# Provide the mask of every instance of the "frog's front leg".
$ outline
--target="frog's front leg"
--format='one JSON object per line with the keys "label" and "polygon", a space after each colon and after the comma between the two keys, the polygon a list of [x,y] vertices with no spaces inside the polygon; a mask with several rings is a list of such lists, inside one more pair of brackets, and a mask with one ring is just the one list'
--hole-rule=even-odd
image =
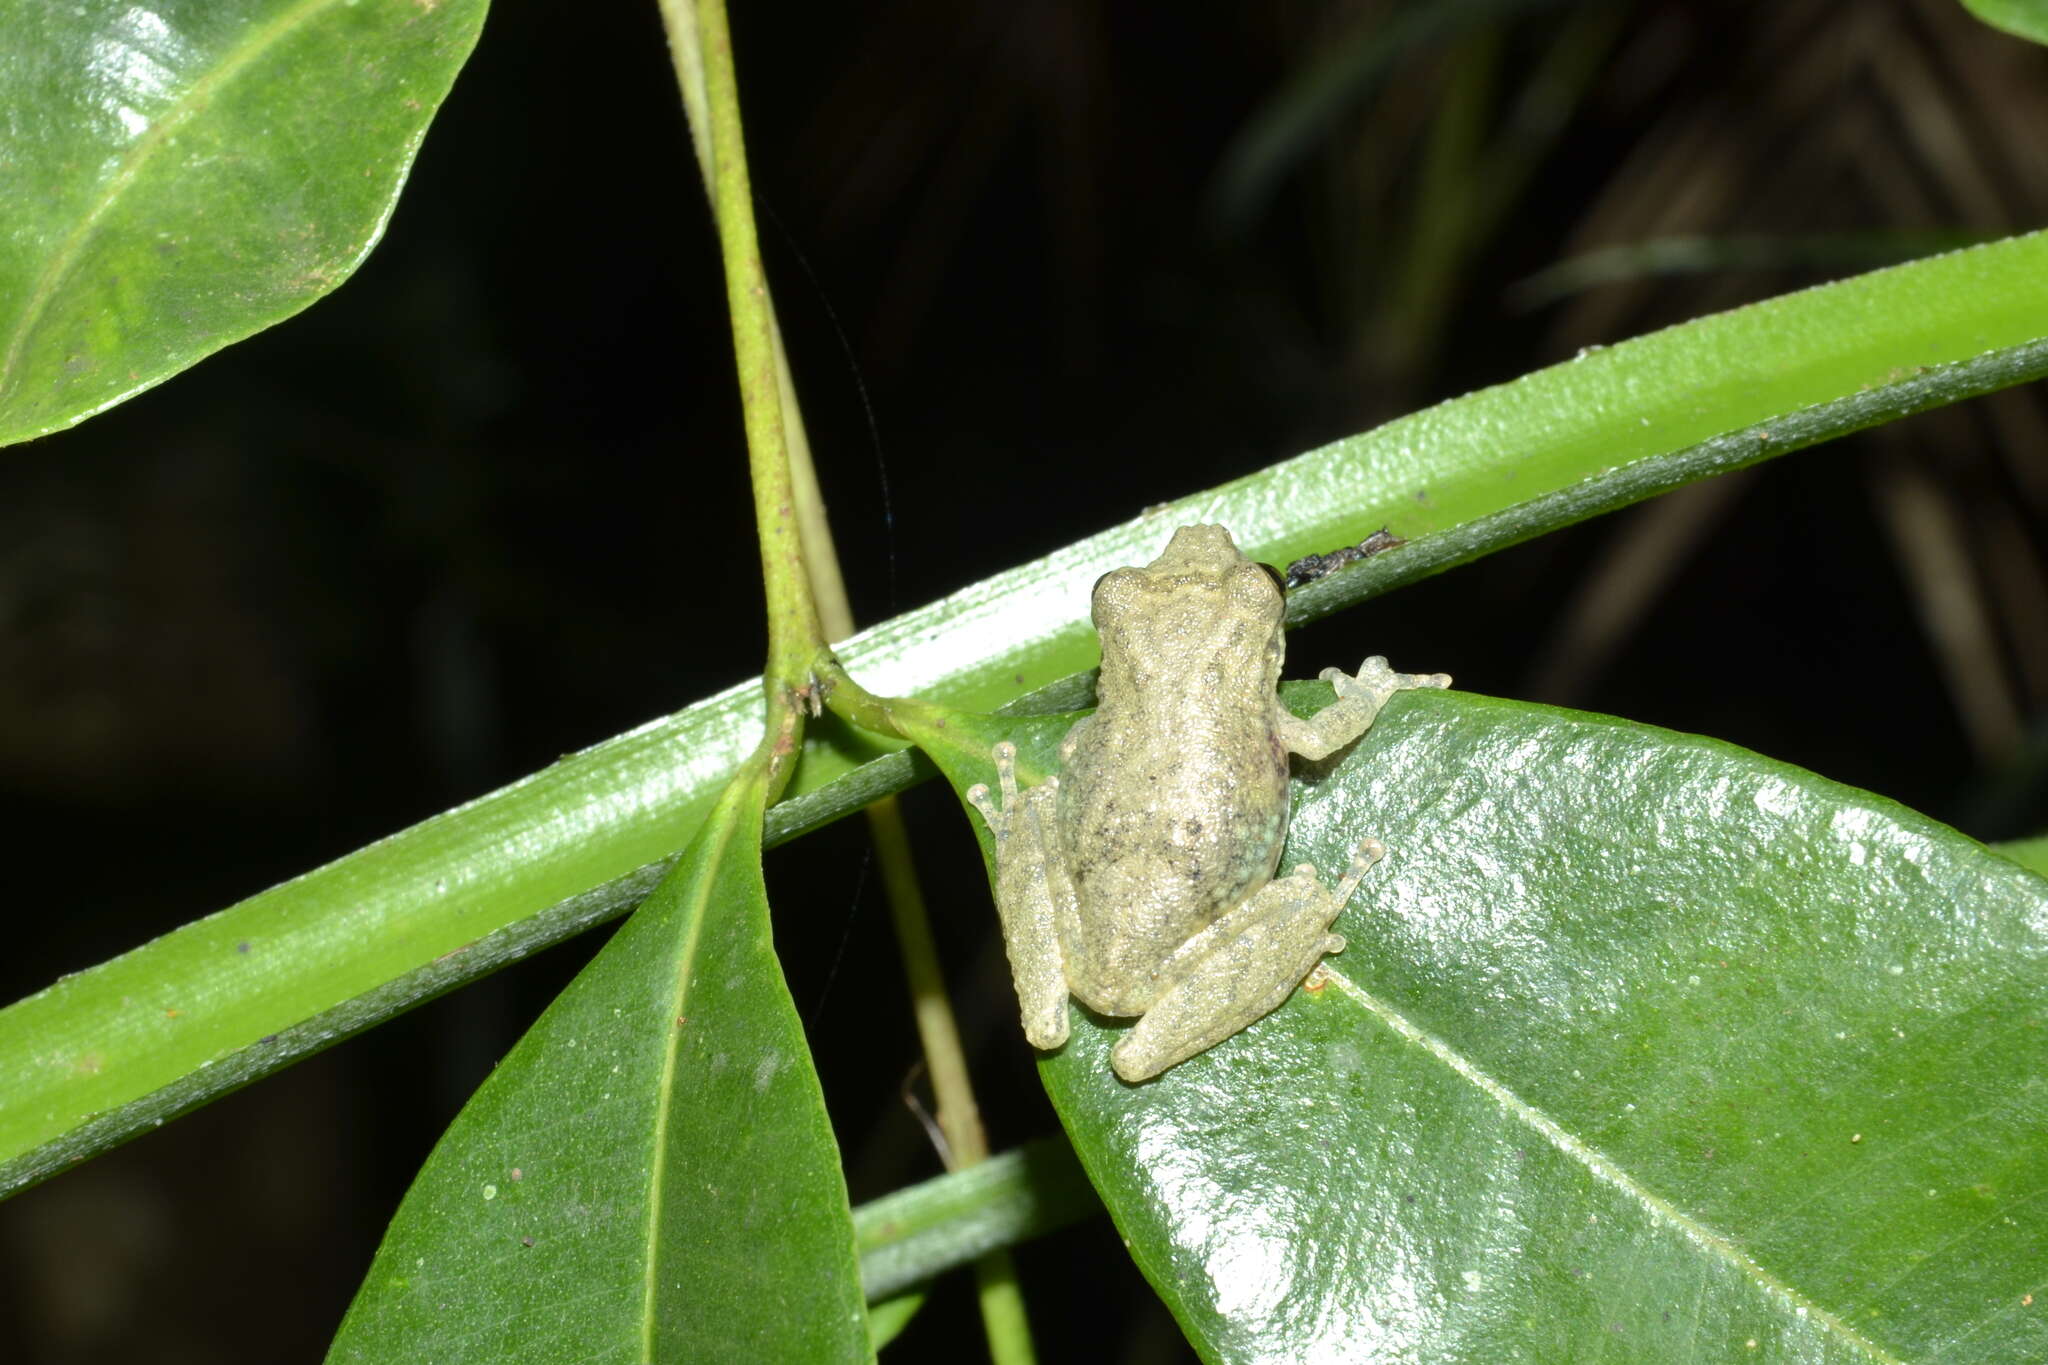
{"label": "frog's front leg", "polygon": [[1184,944],[1161,969],[1165,988],[1111,1053],[1117,1075],[1130,1083],[1147,1079],[1239,1032],[1279,1006],[1325,954],[1342,951],[1345,940],[1327,930],[1368,869],[1385,854],[1382,845],[1369,837],[1358,844],[1347,872],[1334,889],[1325,889],[1312,866],[1302,863],[1289,876],[1272,881]]}
{"label": "frog's front leg", "polygon": [[1337,700],[1305,721],[1281,710],[1275,729],[1287,749],[1313,761],[1320,760],[1365,732],[1390,697],[1397,691],[1418,688],[1447,688],[1452,680],[1445,674],[1412,675],[1394,672],[1383,655],[1367,658],[1355,676],[1334,668],[1325,670],[1318,676],[1335,687]]}
{"label": "frog's front leg", "polygon": [[1000,807],[992,801],[986,784],[975,784],[965,797],[982,814],[996,842],[997,906],[1027,1039],[1038,1049],[1053,1049],[1064,1043],[1068,1035],[1068,988],[1056,930],[1059,905],[1073,901],[1072,883],[1050,840],[1058,785],[1056,777],[1021,793],[1016,786],[1016,746],[1004,741],[993,748],[1001,796]]}

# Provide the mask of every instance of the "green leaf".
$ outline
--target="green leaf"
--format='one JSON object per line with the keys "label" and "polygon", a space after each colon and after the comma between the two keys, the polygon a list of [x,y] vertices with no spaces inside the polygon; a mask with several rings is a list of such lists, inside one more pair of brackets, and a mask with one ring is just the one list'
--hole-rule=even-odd
{"label": "green leaf", "polygon": [[923,1307],[926,1296],[923,1291],[910,1291],[869,1305],[868,1318],[871,1348],[877,1351],[890,1342],[905,1329]]}
{"label": "green leaf", "polygon": [[2048,4],[2041,0],[1963,0],[1965,7],[1982,22],[2008,33],[2039,43],[2048,44]]}
{"label": "green leaf", "polygon": [[[1277,564],[1391,527],[1409,543],[1289,595],[1295,623],[1658,492],[1886,420],[2048,374],[2048,235],[2036,233],[1817,288],[1656,333],[1423,411],[1146,515],[865,632],[838,653],[869,689],[987,710],[1094,665],[1095,640],[1086,623],[1087,587],[1107,569],[1151,559],[1176,525],[1199,520],[1227,523],[1248,553]],[[0,1010],[0,1193],[21,1186],[444,990],[619,912],[645,895],[757,735],[759,682],[747,682],[364,849]],[[816,725],[790,794],[770,815],[783,834],[821,822],[912,781],[918,769],[901,756],[855,771],[885,745]]]}
{"label": "green leaf", "polygon": [[752,768],[720,799],[691,847],[640,911],[549,1009],[464,1108],[407,1194],[328,1358],[332,1361],[523,1361],[842,1360],[871,1358],[850,1213],[835,1143],[804,1037],[772,949],[759,856],[765,786]]}
{"label": "green leaf", "polygon": [[0,109],[5,109],[0,195],[8,220],[0,245],[0,446],[70,427],[309,305],[347,279],[379,239],[428,124],[477,38],[485,0],[163,0],[147,8],[120,0],[0,0]]}
{"label": "green leaf", "polygon": [[2011,841],[1995,845],[1996,851],[2025,867],[2048,878],[2048,835],[2039,835],[2031,838]]}
{"label": "green leaf", "polygon": [[2032,1310],[2048,1228],[2039,1177],[2048,1156],[2048,883],[1959,834],[1886,801],[1714,741],[1538,706],[1422,691],[1398,696],[1348,757],[1303,781],[1284,864],[1307,860],[1334,874],[1360,835],[1378,835],[1390,850],[1338,923],[1350,946],[1273,1015],[1150,1083],[1128,1087],[1110,1073],[1107,1051],[1121,1031],[1074,1007],[1074,1037],[1041,1071],[1080,1156],[1144,1272],[1207,1359],[2015,1360],[2048,1358],[2048,1314]]}

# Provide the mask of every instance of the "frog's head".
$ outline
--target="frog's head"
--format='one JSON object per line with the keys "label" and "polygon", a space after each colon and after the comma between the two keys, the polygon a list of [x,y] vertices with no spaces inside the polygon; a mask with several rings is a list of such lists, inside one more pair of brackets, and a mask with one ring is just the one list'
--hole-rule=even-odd
{"label": "frog's head", "polygon": [[1270,567],[1248,559],[1237,548],[1227,528],[1220,525],[1197,525],[1179,528],[1159,556],[1147,566],[1114,570],[1096,582],[1093,597],[1094,616],[1099,628],[1106,628],[1135,610],[1166,621],[1186,612],[1201,618],[1227,614],[1245,620],[1278,622],[1284,612],[1279,574]]}
{"label": "frog's head", "polygon": [[1236,546],[1228,529],[1220,524],[1186,526],[1178,529],[1157,559],[1147,569],[1156,574],[1190,573],[1217,576],[1238,564],[1249,562]]}

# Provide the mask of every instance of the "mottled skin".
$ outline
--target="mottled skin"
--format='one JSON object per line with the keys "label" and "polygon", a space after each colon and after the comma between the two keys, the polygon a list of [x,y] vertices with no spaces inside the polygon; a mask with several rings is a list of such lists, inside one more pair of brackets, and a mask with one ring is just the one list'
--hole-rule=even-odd
{"label": "mottled skin", "polygon": [[1274,879],[1287,827],[1288,753],[1320,759],[1359,736],[1396,689],[1448,685],[1448,677],[1394,674],[1381,658],[1368,659],[1356,677],[1326,669],[1339,699],[1308,722],[1282,708],[1276,692],[1284,649],[1284,603],[1273,571],[1244,558],[1221,526],[1183,527],[1151,565],[1114,570],[1095,585],[1092,614],[1103,645],[1097,711],[1074,725],[1061,744],[1062,775],[1020,794],[1012,746],[996,746],[1001,806],[979,785],[967,794],[997,837],[998,903],[1028,1039],[1042,1049],[1065,1042],[1068,993],[1102,1014],[1143,1016],[1113,1051],[1112,1064],[1127,1082],[1146,1079],[1230,1036],[1278,1006],[1323,955],[1344,947],[1328,927],[1381,849],[1372,839],[1362,841],[1337,888],[1325,889],[1307,864]]}

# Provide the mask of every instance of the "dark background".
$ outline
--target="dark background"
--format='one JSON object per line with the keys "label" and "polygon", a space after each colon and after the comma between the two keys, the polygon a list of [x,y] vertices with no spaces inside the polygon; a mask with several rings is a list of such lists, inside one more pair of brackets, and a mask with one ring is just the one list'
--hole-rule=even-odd
{"label": "dark background", "polygon": [[[1414,22],[1416,4],[900,3],[736,8],[736,45],[766,252],[858,613],[882,618],[1180,496],[1425,405],[1662,325],[1928,250],[1929,233],[2008,234],[2048,219],[2048,54],[1978,27],[1950,0],[1451,5],[1271,169],[1271,194],[1222,213],[1216,188],[1234,138],[1312,64]],[[0,805],[14,872],[0,1000],[16,996],[756,671],[765,643],[719,266],[654,7],[501,3],[426,143],[385,242],[332,299],[74,431],[8,452],[0,467]],[[1493,557],[1296,635],[1293,674],[1379,651],[1479,692],[1557,702],[1727,738],[1999,839],[2048,825],[2044,407],[2038,385],[1809,452]],[[316,1360],[412,1174],[456,1108],[602,937],[603,930],[406,1016],[0,1206],[0,1360],[28,1362]],[[854,821],[770,859],[780,949],[814,1042],[857,1201],[939,1169],[900,1093],[917,1054],[887,926]],[[981,877],[951,800],[923,790],[909,801],[993,1141],[1001,1148],[1056,1128],[1020,1038]],[[1178,1360],[1187,1349],[1100,1220],[1019,1252],[1026,1292],[1047,1358]],[[1698,266],[1534,298],[1529,277],[1586,250],[1699,237]],[[943,1284],[892,1357],[977,1352],[969,1284]]]}

